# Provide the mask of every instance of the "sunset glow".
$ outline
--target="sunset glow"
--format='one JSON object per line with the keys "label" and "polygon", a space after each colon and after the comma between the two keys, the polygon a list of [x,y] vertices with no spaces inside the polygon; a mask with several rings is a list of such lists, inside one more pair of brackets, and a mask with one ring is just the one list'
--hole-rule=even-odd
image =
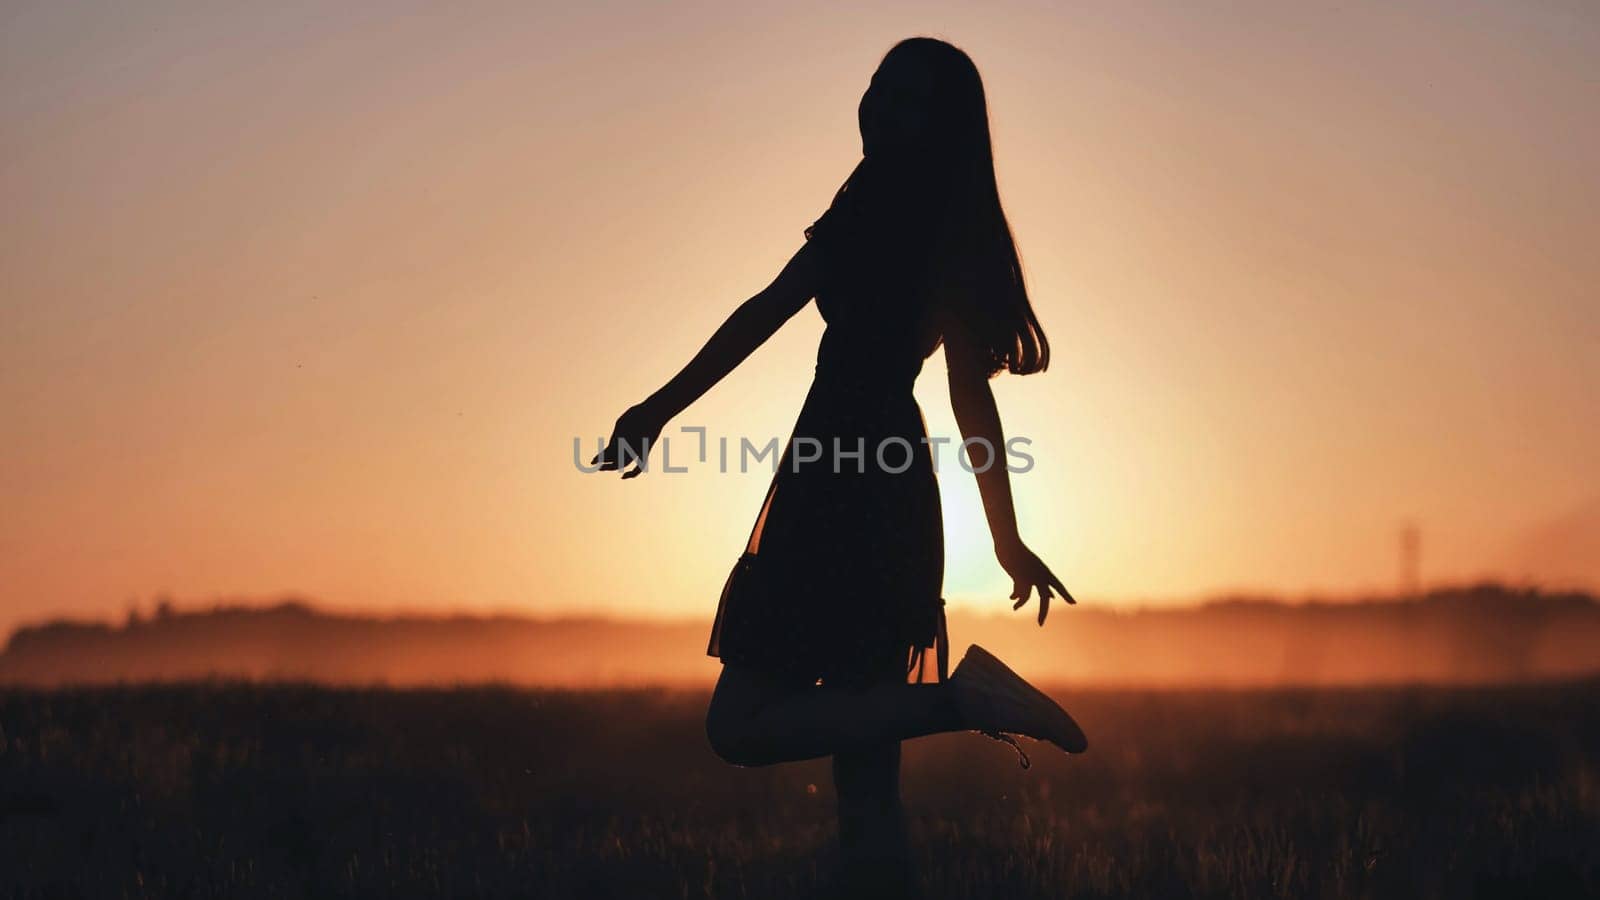
{"label": "sunset glow", "polygon": [[[866,11],[850,5],[484,7],[469,17],[425,5],[87,5],[10,4],[0,27],[0,422],[0,627],[62,614],[111,618],[162,593],[195,602],[296,592],[348,611],[493,610],[707,619],[759,506],[771,469],[721,475],[711,465],[623,482],[578,472],[571,444],[593,447],[619,413],[675,372],[733,307],[772,279],[860,155],[854,108],[879,57],[900,36],[932,32],[963,46],[984,71],[1002,193],[1055,358],[1046,374],[994,382],[1008,434],[1029,437],[1036,468],[1013,478],[1022,533],[1082,600],[1116,606],[1191,599],[1231,590],[1338,596],[1394,590],[1399,529],[1418,524],[1425,584],[1493,577],[1560,585],[1600,584],[1600,255],[1599,17],[1585,4],[1309,8],[1261,2],[1222,20],[1196,7],[903,4]],[[822,321],[809,308],[678,422],[738,440],[787,436],[809,380]],[[972,477],[943,465],[948,597],[962,609],[1001,609],[1008,587],[994,560]],[[916,388],[931,434],[957,438],[937,354]]]}

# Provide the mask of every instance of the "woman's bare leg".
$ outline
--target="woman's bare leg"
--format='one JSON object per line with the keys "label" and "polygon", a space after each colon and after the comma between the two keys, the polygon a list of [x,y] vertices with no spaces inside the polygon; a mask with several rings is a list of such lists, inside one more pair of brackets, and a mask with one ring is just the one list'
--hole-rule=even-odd
{"label": "woman's bare leg", "polygon": [[885,681],[863,690],[778,684],[751,670],[726,665],[717,686],[707,718],[707,730],[714,749],[727,761],[740,765],[765,765],[831,755],[837,809],[843,897],[888,900],[911,896],[914,890],[905,820],[900,793],[900,741],[905,738],[965,728],[946,684],[906,684],[899,660],[889,659],[884,667]]}
{"label": "woman's bare leg", "polygon": [[860,690],[814,686],[797,687],[778,684],[755,671],[733,664],[726,664],[718,681],[707,716],[707,735],[716,754],[734,765],[756,766],[810,759],[867,749],[925,735],[967,729],[948,684],[910,684],[891,680]]}
{"label": "woman's bare leg", "polygon": [[844,885],[858,896],[887,900],[908,895],[913,885],[905,817],[900,795],[900,742],[890,742],[835,754],[832,762],[837,803],[840,857],[843,865]]}

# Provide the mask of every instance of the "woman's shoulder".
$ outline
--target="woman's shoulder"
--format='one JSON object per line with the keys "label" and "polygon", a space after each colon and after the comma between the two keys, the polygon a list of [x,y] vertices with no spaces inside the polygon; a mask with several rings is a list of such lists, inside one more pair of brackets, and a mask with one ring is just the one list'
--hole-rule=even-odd
{"label": "woman's shoulder", "polygon": [[852,210],[853,203],[842,193],[809,225],[803,230],[806,240],[828,244],[843,238],[853,219]]}

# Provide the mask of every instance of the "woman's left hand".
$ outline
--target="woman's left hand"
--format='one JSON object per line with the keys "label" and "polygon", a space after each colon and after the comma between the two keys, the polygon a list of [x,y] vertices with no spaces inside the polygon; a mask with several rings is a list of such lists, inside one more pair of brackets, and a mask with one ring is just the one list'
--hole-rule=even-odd
{"label": "woman's left hand", "polygon": [[995,548],[998,560],[1013,580],[1014,588],[1010,598],[1015,600],[1014,610],[1020,609],[1028,602],[1035,587],[1039,590],[1038,625],[1044,626],[1053,592],[1057,592],[1069,604],[1077,603],[1061,582],[1038,556],[1019,540]]}

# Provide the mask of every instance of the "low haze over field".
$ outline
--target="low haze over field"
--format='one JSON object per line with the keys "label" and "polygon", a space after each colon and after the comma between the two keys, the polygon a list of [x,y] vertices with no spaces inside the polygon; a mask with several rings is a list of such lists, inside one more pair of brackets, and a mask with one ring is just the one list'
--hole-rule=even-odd
{"label": "low haze over field", "polygon": [[[1091,686],[1229,687],[1554,681],[1600,674],[1600,606],[1591,595],[1545,595],[1486,586],[1435,593],[1413,601],[1291,605],[1265,600],[1235,599],[1192,608],[1136,611],[1070,610],[1041,632],[1028,616],[953,615],[949,630],[958,652],[970,642],[980,643],[1044,682]],[[48,685],[234,678],[351,684],[430,685],[495,682],[554,687],[705,686],[719,669],[704,653],[705,631],[700,622],[634,622],[598,619],[539,620],[514,617],[372,618],[322,613],[298,601],[265,607],[232,606],[187,613],[163,606],[151,618],[132,617],[120,626],[59,622],[18,630],[0,654],[0,684]]]}

